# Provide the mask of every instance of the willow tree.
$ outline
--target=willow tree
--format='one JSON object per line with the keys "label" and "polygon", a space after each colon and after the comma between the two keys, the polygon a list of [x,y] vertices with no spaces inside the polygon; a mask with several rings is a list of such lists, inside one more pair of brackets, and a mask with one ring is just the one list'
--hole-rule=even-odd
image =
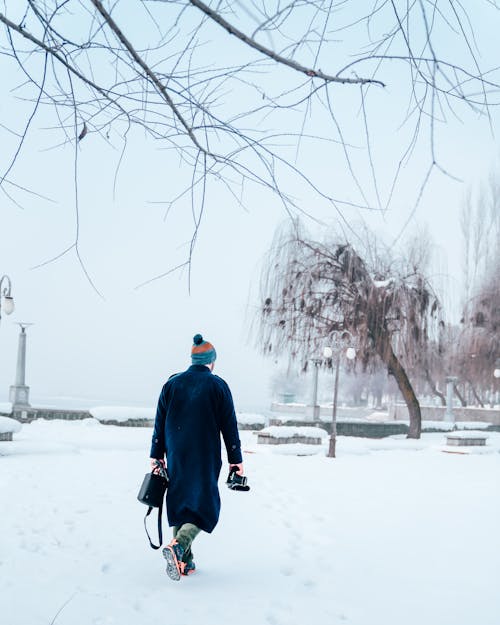
{"label": "willow tree", "polygon": [[419,438],[421,431],[421,413],[419,403],[405,367],[414,364],[438,325],[440,306],[437,298],[418,264],[403,257],[399,258],[382,246],[363,246],[359,251],[348,241],[336,235],[327,243],[322,243],[303,234],[299,227],[278,231],[262,275],[262,305],[259,315],[260,343],[265,355],[286,355],[303,363],[320,353],[334,332],[348,331],[356,338],[359,357],[365,368],[378,359],[384,363],[389,374],[393,375],[407,405],[410,419],[408,438]]}

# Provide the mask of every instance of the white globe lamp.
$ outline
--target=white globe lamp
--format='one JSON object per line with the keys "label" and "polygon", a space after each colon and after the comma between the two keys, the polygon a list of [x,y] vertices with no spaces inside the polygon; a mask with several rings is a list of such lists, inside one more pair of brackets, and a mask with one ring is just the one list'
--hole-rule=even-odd
{"label": "white globe lamp", "polygon": [[323,356],[325,359],[329,359],[332,358],[333,354],[333,351],[331,347],[327,346],[325,346],[323,350]]}
{"label": "white globe lamp", "polygon": [[13,297],[6,295],[3,299],[3,310],[5,314],[9,315],[13,313],[15,307],[14,305],[14,301]]}

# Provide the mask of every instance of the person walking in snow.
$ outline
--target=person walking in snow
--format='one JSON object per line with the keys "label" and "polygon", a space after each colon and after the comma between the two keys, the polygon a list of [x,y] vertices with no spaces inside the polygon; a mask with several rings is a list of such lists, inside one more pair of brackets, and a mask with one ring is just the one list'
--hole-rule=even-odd
{"label": "person walking in snow", "polygon": [[238,466],[238,475],[243,475],[242,453],[233,401],[229,387],[223,379],[212,373],[216,357],[215,347],[198,333],[193,339],[191,354],[192,365],[184,372],[172,375],[163,387],[158,402],[150,455],[153,471],[158,461],[165,467],[165,456],[169,482],[166,499],[168,521],[173,530],[173,540],[161,551],[167,562],[166,573],[175,580],[196,571],[191,545],[201,530],[211,534],[217,523],[220,511],[220,497],[218,487],[218,480],[222,464],[221,455],[221,433],[224,440],[230,467]]}

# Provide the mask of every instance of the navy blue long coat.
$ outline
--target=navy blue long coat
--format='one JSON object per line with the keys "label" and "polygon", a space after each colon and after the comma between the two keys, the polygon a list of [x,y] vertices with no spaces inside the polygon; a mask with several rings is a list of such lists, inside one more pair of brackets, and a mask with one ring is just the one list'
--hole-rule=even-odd
{"label": "navy blue long coat", "polygon": [[218,480],[222,464],[221,457],[221,433],[224,440],[229,463],[242,463],[241,447],[232,397],[227,382],[214,374],[204,365],[192,365],[184,372],[172,376],[164,386],[159,397],[150,456],[161,460],[166,453],[167,467],[170,482],[166,498],[169,526],[179,526],[185,523],[193,523],[206,532],[212,532],[218,521],[220,510],[220,498],[218,488]]}

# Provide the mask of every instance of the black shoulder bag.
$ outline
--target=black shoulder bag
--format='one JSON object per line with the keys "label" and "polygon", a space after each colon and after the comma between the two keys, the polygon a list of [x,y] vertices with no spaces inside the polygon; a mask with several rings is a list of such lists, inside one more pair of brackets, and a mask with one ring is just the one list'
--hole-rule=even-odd
{"label": "black shoulder bag", "polygon": [[[168,487],[168,476],[165,468],[159,462],[157,466],[158,473],[151,472],[145,475],[143,482],[138,494],[137,499],[142,503],[148,506],[148,510],[144,518],[144,525],[150,545],[153,549],[159,549],[162,544],[162,516],[163,504],[165,493]],[[150,537],[147,527],[146,521],[153,508],[158,508],[158,525],[159,545],[154,545]]]}

